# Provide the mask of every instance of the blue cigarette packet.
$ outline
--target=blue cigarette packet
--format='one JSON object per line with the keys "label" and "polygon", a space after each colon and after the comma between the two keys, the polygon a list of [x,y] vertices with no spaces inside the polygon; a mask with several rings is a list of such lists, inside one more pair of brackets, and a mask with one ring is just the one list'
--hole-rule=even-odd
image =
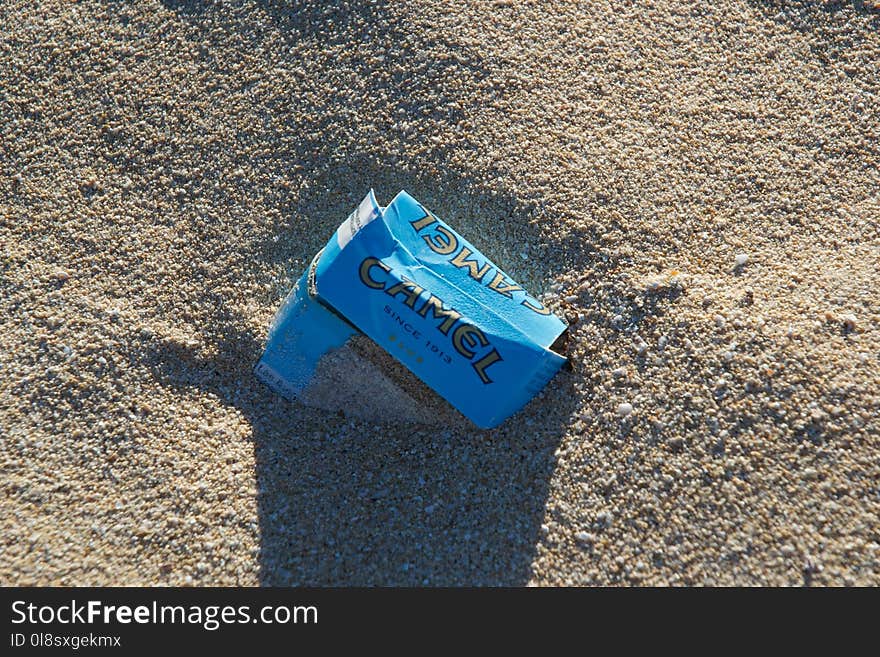
{"label": "blue cigarette packet", "polygon": [[361,333],[369,337],[479,427],[495,427],[522,407],[549,382],[567,359],[552,348],[568,327],[458,233],[402,190],[386,208],[379,206],[372,190],[332,237],[285,300],[271,327],[267,347],[255,371],[262,379],[287,397],[300,397],[309,386],[319,358]]}

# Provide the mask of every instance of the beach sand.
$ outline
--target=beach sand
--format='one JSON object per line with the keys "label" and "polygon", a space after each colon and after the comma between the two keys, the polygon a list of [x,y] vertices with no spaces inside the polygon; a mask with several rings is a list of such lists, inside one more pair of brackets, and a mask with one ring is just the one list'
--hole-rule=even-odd
{"label": "beach sand", "polygon": [[[866,2],[461,2],[309,2],[0,2],[0,337],[0,484],[0,584],[241,585],[880,584],[880,14]],[[371,186],[384,203],[404,187],[558,311],[580,318],[572,330],[573,373],[561,373],[527,408],[496,430],[358,420],[282,400],[251,374],[275,309],[308,262]]]}

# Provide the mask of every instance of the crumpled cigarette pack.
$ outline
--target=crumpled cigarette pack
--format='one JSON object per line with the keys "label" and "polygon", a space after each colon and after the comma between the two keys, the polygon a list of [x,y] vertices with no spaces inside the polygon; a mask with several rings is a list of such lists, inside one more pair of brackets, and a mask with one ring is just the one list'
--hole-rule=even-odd
{"label": "crumpled cigarette pack", "polygon": [[[457,232],[403,190],[385,208],[379,205],[372,190],[338,229],[291,290],[272,322],[266,348],[255,370],[258,376],[281,394],[308,403],[315,400],[315,391],[332,396],[334,387],[315,380],[321,363],[333,357],[352,339],[367,336],[480,428],[493,428],[520,409],[547,384],[567,360],[556,348],[568,326]],[[359,394],[368,397],[378,393],[367,380]],[[346,362],[339,363],[344,376]]]}

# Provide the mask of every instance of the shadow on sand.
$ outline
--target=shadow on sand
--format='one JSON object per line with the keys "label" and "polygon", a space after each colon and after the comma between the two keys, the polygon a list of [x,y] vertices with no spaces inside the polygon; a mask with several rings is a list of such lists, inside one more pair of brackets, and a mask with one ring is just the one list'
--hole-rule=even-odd
{"label": "shadow on sand", "polygon": [[284,401],[253,380],[250,371],[240,365],[256,361],[262,345],[257,337],[240,330],[241,318],[228,317],[222,326],[227,338],[216,357],[203,357],[182,345],[159,341],[145,343],[138,359],[149,366],[163,385],[180,389],[194,388],[234,407],[250,422],[257,471],[261,583],[268,585],[518,585],[528,580],[560,437],[571,422],[574,376],[563,371],[551,384],[543,396],[501,428],[491,431],[445,430],[441,427],[378,425],[340,418]]}
{"label": "shadow on sand", "polygon": [[[255,380],[250,368],[259,357],[266,335],[253,333],[245,319],[227,311],[224,297],[216,295],[207,351],[156,338],[142,342],[135,358],[150,369],[163,385],[178,389],[197,389],[226,405],[234,406],[250,423],[257,471],[261,582],[266,585],[516,585],[526,583],[537,544],[557,448],[575,410],[577,396],[573,389],[577,374],[561,372],[540,397],[503,426],[493,431],[450,429],[431,426],[378,425],[340,417],[283,400]],[[363,165],[356,176],[349,170],[338,176],[360,194],[381,173]],[[282,258],[275,241],[253,245],[255,257]],[[447,178],[441,184],[466,198],[473,192],[466,182]],[[496,213],[508,213],[515,201],[499,199]],[[341,208],[328,209],[330,223],[345,215]],[[419,180],[402,181],[407,188],[418,189],[425,185]]]}
{"label": "shadow on sand", "polygon": [[811,46],[811,50],[824,61],[828,62],[840,59],[848,59],[852,50],[860,49],[868,35],[863,31],[850,31],[846,40],[839,40],[844,23],[855,19],[864,21],[874,29],[880,29],[880,7],[864,0],[837,0],[829,2],[821,2],[817,0],[748,0],[749,4],[755,7],[767,17],[779,23],[804,34],[813,34],[820,40]]}
{"label": "shadow on sand", "polygon": [[[206,292],[214,309],[199,349],[157,337],[135,344],[132,360],[149,368],[163,385],[176,389],[198,390],[239,411],[250,424],[255,453],[260,533],[260,578],[263,585],[521,585],[529,579],[558,446],[575,411],[577,374],[561,372],[540,397],[502,427],[491,431],[467,431],[420,426],[382,426],[339,417],[282,400],[254,379],[251,370],[262,349],[265,333],[254,334],[248,320],[230,311],[222,292]],[[511,262],[504,253],[511,238],[529,246],[533,261],[539,261],[544,282],[561,268],[564,254],[549,251],[527,219],[527,208],[513,195],[485,194],[478,184],[454,173],[424,175],[424,165],[398,154],[386,162],[350,143],[335,144],[346,149],[344,158],[327,159],[328,145],[302,140],[271,164],[278,174],[295,167],[314,180],[308,189],[276,201],[283,216],[308,216],[327,230],[316,236],[295,225],[270,227],[274,233],[257,238],[239,263],[253,262],[254,272],[267,271],[267,264],[306,262],[368,189],[393,175],[393,189],[377,189],[384,198],[404,187],[498,259],[514,277],[527,275],[524,262]],[[315,34],[331,12],[337,26],[361,12],[360,23],[376,27],[365,39],[382,40],[396,37],[382,3],[351,3],[343,9],[298,8],[298,3],[263,2],[260,7],[292,41]],[[164,2],[194,27],[216,8],[211,3]],[[442,64],[466,68],[448,72],[466,81],[482,75],[478,57],[466,52],[459,62]],[[321,190],[334,185],[337,200],[322,205]],[[398,112],[425,112],[406,106],[406,94],[400,93]],[[442,110],[430,120],[455,122],[456,117]],[[480,222],[467,216],[468,208],[478,208]],[[270,148],[275,135],[257,135]],[[452,211],[445,205],[450,198],[462,200]],[[330,165],[310,167],[317,157]],[[482,221],[490,230],[478,231]],[[221,240],[223,235],[200,238]]]}

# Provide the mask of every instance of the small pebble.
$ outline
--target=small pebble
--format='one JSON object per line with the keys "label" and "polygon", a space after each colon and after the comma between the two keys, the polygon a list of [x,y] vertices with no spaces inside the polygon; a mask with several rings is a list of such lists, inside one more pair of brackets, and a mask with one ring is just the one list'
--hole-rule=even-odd
{"label": "small pebble", "polygon": [[617,408],[617,415],[622,418],[628,417],[633,411],[633,406],[629,403],[625,402],[619,404]]}
{"label": "small pebble", "polygon": [[749,255],[746,253],[740,253],[735,256],[735,266],[740,267],[744,266],[749,260]]}

